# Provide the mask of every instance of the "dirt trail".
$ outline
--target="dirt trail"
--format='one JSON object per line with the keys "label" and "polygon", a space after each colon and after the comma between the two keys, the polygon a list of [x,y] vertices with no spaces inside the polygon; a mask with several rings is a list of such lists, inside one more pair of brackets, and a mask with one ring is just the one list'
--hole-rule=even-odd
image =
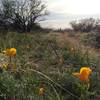
{"label": "dirt trail", "polygon": [[68,33],[61,33],[60,36],[63,40],[65,42],[71,43],[69,44],[73,47],[79,47],[80,43],[75,37],[70,37]]}

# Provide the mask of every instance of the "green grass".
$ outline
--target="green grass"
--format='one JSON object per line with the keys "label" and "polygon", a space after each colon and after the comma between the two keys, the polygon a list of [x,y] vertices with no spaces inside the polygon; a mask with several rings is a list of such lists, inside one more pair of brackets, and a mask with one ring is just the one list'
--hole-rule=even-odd
{"label": "green grass", "polygon": [[[62,45],[61,41],[58,40],[56,35],[48,36],[48,34],[38,34],[38,33],[33,35],[27,34],[11,33],[7,33],[9,34],[0,37],[0,51],[1,49],[0,58],[0,67],[2,67],[4,63],[9,63],[9,58],[1,52],[7,48],[13,47],[17,49],[17,53],[16,57],[12,59],[11,65],[12,67],[16,66],[16,69],[10,70],[5,70],[1,68],[0,71],[0,100],[99,100],[100,96],[100,77],[99,79],[100,71],[99,73],[100,65],[100,59],[98,58],[91,58],[90,55],[86,49],[86,53],[82,53],[81,48],[76,48],[74,52],[72,52],[70,47],[69,44],[64,43],[64,45]],[[86,89],[77,78],[73,77],[72,73],[79,70],[82,66],[88,66],[92,68],[93,70],[92,74],[90,78],[90,85],[89,89]],[[39,96],[39,89],[42,84],[45,89],[45,93],[43,97]],[[60,62],[60,59],[63,59],[63,62]]]}

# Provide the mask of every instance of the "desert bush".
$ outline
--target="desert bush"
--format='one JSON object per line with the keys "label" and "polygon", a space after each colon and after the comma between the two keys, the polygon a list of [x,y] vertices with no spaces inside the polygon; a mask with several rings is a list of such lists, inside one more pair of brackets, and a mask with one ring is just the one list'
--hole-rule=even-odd
{"label": "desert bush", "polygon": [[88,18],[90,19],[83,19],[78,21],[74,21],[70,23],[74,31],[87,32],[89,32],[95,29],[95,28],[98,24],[99,21],[92,18]]}

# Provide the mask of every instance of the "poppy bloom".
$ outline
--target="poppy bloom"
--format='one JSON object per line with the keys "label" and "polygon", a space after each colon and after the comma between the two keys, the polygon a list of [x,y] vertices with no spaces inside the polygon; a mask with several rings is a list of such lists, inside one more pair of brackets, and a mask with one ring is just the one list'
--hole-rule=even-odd
{"label": "poppy bloom", "polygon": [[81,68],[79,73],[77,72],[78,73],[73,73],[73,75],[77,77],[82,81],[88,82],[89,80],[89,75],[91,74],[92,70],[90,68],[86,67],[83,67]]}
{"label": "poppy bloom", "polygon": [[11,57],[16,55],[16,49],[14,48],[9,48],[11,49],[6,49],[5,53],[6,55]]}
{"label": "poppy bloom", "polygon": [[39,91],[39,95],[42,96],[44,95],[45,89],[44,88],[40,88]]}

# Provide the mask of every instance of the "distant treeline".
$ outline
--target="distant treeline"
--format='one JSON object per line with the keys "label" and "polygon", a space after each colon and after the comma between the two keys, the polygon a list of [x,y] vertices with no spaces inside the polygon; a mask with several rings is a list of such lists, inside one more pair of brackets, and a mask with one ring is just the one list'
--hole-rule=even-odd
{"label": "distant treeline", "polygon": [[75,31],[86,32],[90,32],[95,30],[96,32],[97,30],[100,31],[100,20],[98,18],[97,20],[93,18],[88,18],[86,19],[79,20],[77,21],[73,21],[70,23],[73,30]]}
{"label": "distant treeline", "polygon": [[74,32],[82,32],[82,33],[86,32],[90,32],[92,35],[93,36],[94,35],[95,36],[96,46],[97,47],[99,47],[100,49],[100,20],[99,19],[89,18],[88,19],[84,19],[77,21],[73,21],[70,23]]}

